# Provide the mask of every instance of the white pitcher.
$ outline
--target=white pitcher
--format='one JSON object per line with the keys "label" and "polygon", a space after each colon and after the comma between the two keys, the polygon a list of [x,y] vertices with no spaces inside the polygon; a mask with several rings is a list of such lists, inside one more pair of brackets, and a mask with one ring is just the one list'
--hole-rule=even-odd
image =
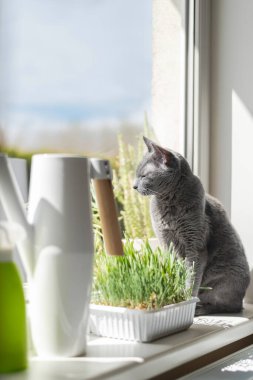
{"label": "white pitcher", "polygon": [[[95,178],[98,197],[102,210],[101,214],[102,224],[106,230],[107,248],[110,254],[122,254],[121,238],[116,216],[115,203],[112,197],[111,176],[109,162],[105,160],[88,159],[82,156],[54,154],[33,155],[31,170],[28,214],[27,218],[18,187],[7,157],[0,154],[0,197],[6,214],[9,220],[18,223],[24,227],[27,237],[18,247],[20,255],[28,276],[31,307],[31,327],[33,343],[38,354],[45,356],[77,356],[85,353],[89,311],[89,304],[92,279],[93,256],[94,250],[91,211],[90,178]],[[107,219],[113,216],[113,221],[108,223]]]}
{"label": "white pitcher", "polygon": [[[27,204],[28,200],[28,177],[27,162],[25,159],[21,158],[9,158],[9,161],[13,170],[16,179],[21,192],[23,204]],[[18,267],[19,268],[22,280],[25,281],[26,277],[22,262],[16,249],[14,251],[14,256],[13,258]],[[6,220],[6,216],[3,209],[2,210],[1,199],[0,202],[0,220]]]}

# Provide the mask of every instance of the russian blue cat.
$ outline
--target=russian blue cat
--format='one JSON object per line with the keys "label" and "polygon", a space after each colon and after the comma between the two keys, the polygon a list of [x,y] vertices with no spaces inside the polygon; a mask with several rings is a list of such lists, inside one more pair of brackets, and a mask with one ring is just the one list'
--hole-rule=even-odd
{"label": "russian blue cat", "polygon": [[193,295],[197,295],[201,301],[197,304],[196,315],[226,312],[239,312],[242,308],[242,302],[250,280],[248,265],[242,244],[238,235],[229,220],[223,207],[219,201],[210,195],[206,194],[199,178],[193,174],[188,163],[181,154],[165,149],[144,137],[144,141],[148,149],[137,169],[134,187],[141,195],[151,195],[151,217],[154,230],[161,246],[167,248],[172,241],[178,255],[186,259],[191,266],[194,261],[195,277]]}

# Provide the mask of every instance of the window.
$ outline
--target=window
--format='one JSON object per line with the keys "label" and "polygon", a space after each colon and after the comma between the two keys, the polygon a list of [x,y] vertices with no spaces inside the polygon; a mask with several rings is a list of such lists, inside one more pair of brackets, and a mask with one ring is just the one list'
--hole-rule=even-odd
{"label": "window", "polygon": [[[152,0],[91,0],[44,0],[0,0],[0,50],[1,54],[0,73],[1,88],[0,93],[0,149],[7,150],[11,149],[10,155],[24,151],[29,154],[44,151],[49,152],[56,151],[78,153],[90,156],[114,157],[117,152],[119,132],[123,135],[126,142],[135,143],[136,134],[142,131],[146,113],[149,118],[151,101],[152,51]],[[23,188],[24,201],[27,202],[27,188]],[[17,175],[19,170],[12,159]],[[4,211],[0,208],[0,218]]]}

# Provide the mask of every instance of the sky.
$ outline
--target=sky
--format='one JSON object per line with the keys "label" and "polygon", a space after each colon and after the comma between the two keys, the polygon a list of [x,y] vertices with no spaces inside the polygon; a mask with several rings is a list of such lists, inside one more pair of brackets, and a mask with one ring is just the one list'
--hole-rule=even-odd
{"label": "sky", "polygon": [[9,131],[18,128],[39,128],[43,125],[49,128],[59,128],[63,125],[75,122],[99,124],[104,120],[131,120],[139,122],[144,119],[144,112],[149,111],[151,95],[151,31],[152,20],[151,7],[151,0],[1,0],[0,39],[0,53],[4,59],[0,65],[0,77],[2,85],[0,95],[2,113],[7,119],[6,125]]}

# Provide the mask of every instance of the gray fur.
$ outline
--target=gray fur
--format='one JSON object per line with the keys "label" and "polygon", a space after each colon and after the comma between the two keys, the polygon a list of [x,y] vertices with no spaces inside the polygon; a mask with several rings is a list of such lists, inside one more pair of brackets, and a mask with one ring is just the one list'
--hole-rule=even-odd
{"label": "gray fur", "polygon": [[[151,217],[154,230],[161,246],[168,247],[172,241],[176,249],[177,253],[191,264],[194,262],[195,268],[195,281],[193,295],[198,295],[200,300],[196,310],[196,315],[224,312],[239,312],[242,308],[242,301],[249,283],[249,269],[242,244],[238,235],[228,219],[225,211],[218,200],[206,194],[198,177],[193,174],[186,160],[178,153],[163,148],[144,137],[148,150],[137,169],[134,187],[141,195],[151,195]],[[212,287],[212,290],[203,290],[199,287]]]}

